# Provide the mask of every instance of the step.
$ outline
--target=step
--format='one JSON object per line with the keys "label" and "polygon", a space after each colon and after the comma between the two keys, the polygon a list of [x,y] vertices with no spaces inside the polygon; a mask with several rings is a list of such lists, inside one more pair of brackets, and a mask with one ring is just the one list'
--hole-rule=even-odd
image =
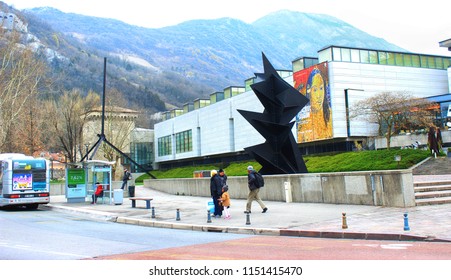
{"label": "step", "polygon": [[416,200],[416,206],[429,205],[446,204],[451,203],[451,197],[442,197],[440,198],[432,198]]}
{"label": "step", "polygon": [[447,181],[432,181],[418,182],[414,182],[414,187],[434,186],[450,186],[451,188],[451,181],[445,180]]}
{"label": "step", "polygon": [[451,190],[451,185],[444,185],[440,186],[434,185],[436,186],[428,186],[414,187],[414,188],[415,193],[427,192],[436,191],[447,191]]}
{"label": "step", "polygon": [[445,197],[449,197],[451,200],[451,191],[431,191],[429,192],[415,193],[415,199],[433,198]]}

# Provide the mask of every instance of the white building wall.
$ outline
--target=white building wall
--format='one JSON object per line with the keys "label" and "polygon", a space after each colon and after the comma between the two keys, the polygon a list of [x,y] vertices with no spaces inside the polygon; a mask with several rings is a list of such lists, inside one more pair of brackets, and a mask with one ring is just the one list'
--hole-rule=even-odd
{"label": "white building wall", "polygon": [[[366,64],[343,62],[329,62],[329,78],[331,94],[333,129],[333,137],[347,137],[346,113],[345,100],[345,89],[348,89],[348,96],[349,106],[352,111],[352,105],[359,101],[383,92],[405,92],[415,97],[421,98],[449,93],[448,75],[446,71],[434,69],[380,65],[374,64]],[[377,135],[378,126],[362,120],[362,118],[350,119],[350,136],[366,136]]]}
{"label": "white building wall", "polygon": [[[205,107],[189,112],[178,117],[174,118],[155,124],[155,161],[159,162],[171,160],[233,152],[244,151],[245,147],[256,145],[264,142],[264,138],[245,120],[237,110],[238,109],[246,110],[256,112],[263,112],[263,107],[253,91],[250,91],[231,98],[223,100]],[[158,156],[158,138],[170,135],[174,137],[176,133],[192,129],[193,151],[184,153],[176,154],[175,147],[175,140],[173,143],[172,155],[166,156]],[[234,139],[230,138],[234,135]]]}
{"label": "white building wall", "polygon": [[243,151],[245,147],[257,145],[263,143],[265,140],[255,128],[251,126],[247,120],[237,111],[238,109],[243,110],[262,113],[264,109],[262,104],[253,91],[249,91],[230,99],[231,103],[231,110],[235,125],[235,151]]}

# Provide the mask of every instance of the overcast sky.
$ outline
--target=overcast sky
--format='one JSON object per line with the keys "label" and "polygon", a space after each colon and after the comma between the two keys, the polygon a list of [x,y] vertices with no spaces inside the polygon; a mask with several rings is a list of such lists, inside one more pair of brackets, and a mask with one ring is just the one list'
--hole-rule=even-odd
{"label": "overcast sky", "polygon": [[164,0],[160,1],[126,0],[110,0],[106,1],[88,0],[1,0],[9,5],[19,9],[48,6],[56,8],[64,12],[70,12],[85,15],[117,19],[127,23],[144,27],[156,28],[173,25],[192,19],[213,19],[225,17],[235,18],[250,23],[272,12],[284,9],[303,12],[326,14],[336,17],[376,37],[380,37],[409,51],[418,53],[451,56],[451,51],[439,46],[439,42],[451,38],[451,21],[449,0],[410,1],[400,0],[383,0],[373,1],[351,0],[231,0],[224,1],[204,0]]}

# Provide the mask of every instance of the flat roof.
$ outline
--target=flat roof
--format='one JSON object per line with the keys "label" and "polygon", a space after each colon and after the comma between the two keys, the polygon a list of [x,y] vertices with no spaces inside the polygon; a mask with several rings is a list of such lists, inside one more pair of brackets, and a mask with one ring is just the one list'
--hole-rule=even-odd
{"label": "flat roof", "polygon": [[442,47],[444,47],[449,48],[447,49],[451,51],[451,39],[449,39],[439,42],[439,46]]}

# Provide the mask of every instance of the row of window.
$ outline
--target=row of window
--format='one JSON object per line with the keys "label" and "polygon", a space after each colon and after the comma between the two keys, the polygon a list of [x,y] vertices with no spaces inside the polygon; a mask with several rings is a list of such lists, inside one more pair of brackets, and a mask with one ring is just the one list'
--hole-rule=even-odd
{"label": "row of window", "polygon": [[[175,134],[175,145],[177,154],[182,153],[189,152],[193,150],[192,134],[192,130],[189,130],[181,132]],[[158,156],[166,156],[172,154],[172,139],[171,135],[158,138]]]}
{"label": "row of window", "polygon": [[340,47],[332,47],[321,50],[319,53],[319,62],[330,61],[350,62],[389,65],[412,67],[416,67],[438,69],[447,69],[451,64],[451,57],[444,57],[428,55],[382,51],[361,49],[346,48]]}

